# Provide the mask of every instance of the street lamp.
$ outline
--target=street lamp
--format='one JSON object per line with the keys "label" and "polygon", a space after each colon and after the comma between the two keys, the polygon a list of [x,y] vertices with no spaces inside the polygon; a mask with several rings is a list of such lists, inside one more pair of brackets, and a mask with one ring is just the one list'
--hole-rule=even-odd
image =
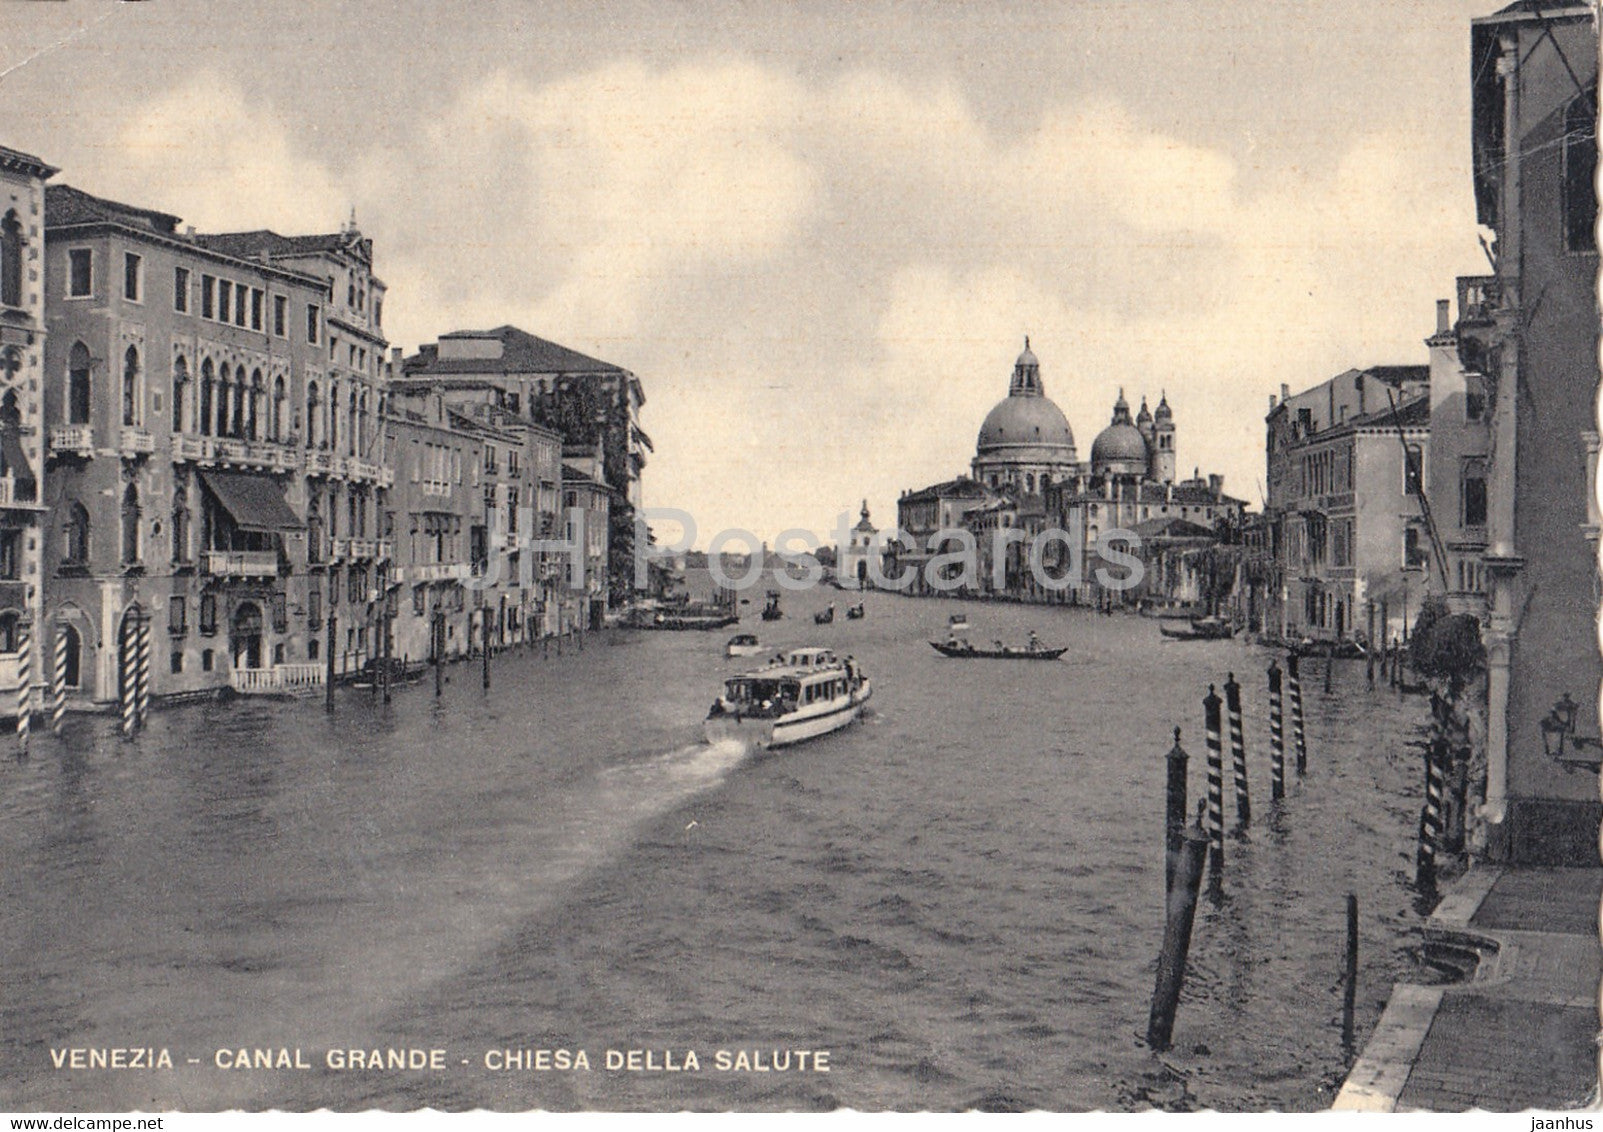
{"label": "street lamp", "polygon": [[[1579,767],[1598,773],[1603,760],[1603,753],[1594,756],[1584,755],[1578,753],[1589,747],[1603,752],[1603,741],[1596,737],[1575,734],[1575,719],[1579,706],[1566,691],[1539,724],[1545,754],[1569,770]],[[1576,754],[1566,754],[1566,745],[1575,748]]]}

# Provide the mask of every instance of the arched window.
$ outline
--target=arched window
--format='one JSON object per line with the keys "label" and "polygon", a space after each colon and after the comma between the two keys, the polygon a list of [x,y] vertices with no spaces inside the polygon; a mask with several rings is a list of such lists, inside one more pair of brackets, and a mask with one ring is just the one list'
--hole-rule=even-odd
{"label": "arched window", "polygon": [[1034,493],[1036,486],[1036,478],[1034,473],[1028,473],[1026,476],[1026,490],[1031,493]]}
{"label": "arched window", "polygon": [[247,379],[243,365],[235,370],[234,379],[232,418],[232,436],[242,439],[246,436],[246,423],[248,390]]}
{"label": "arched window", "polygon": [[286,405],[286,386],[283,376],[279,375],[274,379],[273,398],[270,423],[272,440],[281,442],[284,438],[284,416]]}
{"label": "arched window", "polygon": [[355,456],[361,455],[358,445],[358,391],[354,388],[350,392],[348,426],[350,455]]}
{"label": "arched window", "polygon": [[320,403],[317,382],[308,382],[306,397],[306,444],[308,448],[316,447],[321,435],[319,412]]}
{"label": "arched window", "polygon": [[124,492],[121,512],[122,522],[122,561],[124,565],[134,565],[140,561],[140,528],[141,512],[137,487],[130,483]]}
{"label": "arched window", "polygon": [[172,429],[175,433],[183,431],[188,394],[189,376],[186,359],[181,355],[175,361],[173,369],[172,404]]}
{"label": "arched window", "polygon": [[229,436],[229,412],[232,384],[230,368],[225,364],[219,367],[219,377],[216,396],[215,435],[219,437]]}
{"label": "arched window", "polygon": [[14,209],[7,212],[0,224],[0,304],[12,307],[23,306],[22,283],[22,224]]}
{"label": "arched window", "polygon": [[208,358],[204,360],[202,365],[197,416],[199,430],[202,435],[210,435],[212,430],[214,384],[215,380],[212,361]]}
{"label": "arched window", "polygon": [[254,441],[260,438],[259,426],[262,406],[265,396],[264,378],[261,372],[258,368],[252,373],[247,433],[250,440]]}
{"label": "arched window", "polygon": [[87,348],[81,341],[74,343],[69,356],[68,397],[68,417],[71,424],[90,424],[91,388],[91,358]]}
{"label": "arched window", "polygon": [[329,385],[327,411],[327,450],[337,453],[340,433],[339,420],[340,400],[338,383],[331,380]]}
{"label": "arched window", "polygon": [[89,560],[90,544],[90,521],[87,509],[78,501],[72,501],[67,508],[66,518],[63,527],[63,551],[62,564],[70,566],[86,566]]}
{"label": "arched window", "polygon": [[122,403],[123,425],[132,426],[138,424],[138,408],[139,358],[137,349],[131,345],[124,355]]}
{"label": "arched window", "polygon": [[324,534],[321,510],[321,493],[314,490],[310,495],[307,518],[308,538],[308,563],[317,564],[323,562],[323,544]]}
{"label": "arched window", "polygon": [[177,484],[174,489],[173,508],[171,518],[172,552],[172,560],[175,564],[188,562],[190,558],[190,517],[187,505],[187,485]]}

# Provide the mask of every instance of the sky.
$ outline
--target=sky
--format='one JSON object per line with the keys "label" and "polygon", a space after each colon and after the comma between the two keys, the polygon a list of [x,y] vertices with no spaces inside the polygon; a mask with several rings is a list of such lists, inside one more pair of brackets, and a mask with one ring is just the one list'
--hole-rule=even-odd
{"label": "sky", "polygon": [[1453,295],[1455,275],[1486,273],[1475,226],[1469,164],[1469,23],[1496,1],[1302,0],[1297,4],[1171,0],[853,0],[436,4],[430,0],[262,0],[247,6],[164,0],[0,4],[0,142],[60,166],[57,182],[181,216],[200,230],[336,231],[354,210],[388,288],[385,332],[409,354],[447,331],[511,324],[634,371],[648,394],[641,418],[657,449],[644,473],[645,504],[690,512],[702,547],[721,529],[829,531],[865,497],[879,526],[894,522],[898,494],[966,472],[984,413],[1002,396],[1027,333],[1048,394],[1066,411],[1083,460],[1122,387],[1133,408],[1166,393],[1175,415],[1180,472],[1223,473],[1226,490],[1260,507],[1267,398],[1357,366],[1424,363],[1437,299]]}

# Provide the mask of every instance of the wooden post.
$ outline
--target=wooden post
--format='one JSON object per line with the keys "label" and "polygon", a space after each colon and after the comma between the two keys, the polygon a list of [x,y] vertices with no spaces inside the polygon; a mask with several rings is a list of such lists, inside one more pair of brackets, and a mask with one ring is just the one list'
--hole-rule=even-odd
{"label": "wooden post", "polygon": [[1277,661],[1272,660],[1268,673],[1270,704],[1271,779],[1271,795],[1273,802],[1284,798],[1285,748],[1283,714],[1282,673]]}
{"label": "wooden post", "polygon": [[139,683],[135,711],[139,718],[139,730],[143,731],[146,719],[151,713],[151,614],[142,611],[139,617],[138,637],[135,642],[136,656],[138,660]]}
{"label": "wooden post", "polygon": [[1207,829],[1210,843],[1209,856],[1210,893],[1221,894],[1224,849],[1222,807],[1222,758],[1220,720],[1221,701],[1211,684],[1205,702],[1205,737],[1207,749]]}
{"label": "wooden post", "polygon": [[445,632],[443,608],[436,607],[431,618],[431,633],[434,657],[435,692],[437,699],[442,694],[443,684],[443,668],[445,656]]}
{"label": "wooden post", "polygon": [[1334,646],[1326,656],[1326,663],[1324,667],[1324,685],[1323,690],[1325,694],[1329,695],[1332,691],[1332,671],[1334,659]]}
{"label": "wooden post", "polygon": [[1298,652],[1293,648],[1288,657],[1288,678],[1291,707],[1297,774],[1302,775],[1306,773],[1306,742],[1302,692],[1300,677],[1300,660]]}
{"label": "wooden post", "polygon": [[491,643],[489,607],[481,608],[482,681],[482,688],[487,691],[491,688],[490,665],[490,653]]}
{"label": "wooden post", "polygon": [[1147,1043],[1155,1052],[1170,1048],[1177,1005],[1184,978],[1205,856],[1208,852],[1209,838],[1194,825],[1185,831],[1181,843],[1176,882],[1167,900],[1165,929],[1147,1030]]}
{"label": "wooden post", "polygon": [[1167,777],[1166,800],[1166,894],[1172,894],[1187,817],[1187,783],[1188,755],[1180,745],[1181,729],[1177,726],[1174,730],[1174,744],[1166,756]]}
{"label": "wooden post", "polygon": [[327,639],[326,654],[326,676],[325,703],[326,711],[332,713],[335,709],[335,694],[337,617],[331,609],[327,617],[326,634]]}
{"label": "wooden post", "polygon": [[1225,686],[1226,701],[1232,753],[1237,829],[1244,830],[1250,826],[1251,816],[1246,756],[1244,742],[1240,686],[1235,680],[1233,672],[1229,672]]}
{"label": "wooden post", "polygon": [[24,754],[28,753],[31,728],[32,704],[32,630],[26,623],[19,627],[17,666],[19,683],[18,692],[16,727],[20,751]]}
{"label": "wooden post", "polygon": [[59,735],[63,726],[67,700],[66,672],[68,647],[67,626],[63,623],[57,625],[54,646],[54,662],[52,674],[52,731]]}
{"label": "wooden post", "polygon": [[1344,995],[1342,1041],[1347,1055],[1351,1057],[1354,1047],[1354,1023],[1358,966],[1358,907],[1356,894],[1348,894],[1346,900],[1346,945],[1344,971]]}
{"label": "wooden post", "polygon": [[391,702],[392,689],[391,678],[392,648],[391,634],[392,622],[389,606],[389,595],[386,591],[381,598],[382,604],[380,615],[380,624],[383,635],[381,644],[383,683],[383,702],[387,704]]}

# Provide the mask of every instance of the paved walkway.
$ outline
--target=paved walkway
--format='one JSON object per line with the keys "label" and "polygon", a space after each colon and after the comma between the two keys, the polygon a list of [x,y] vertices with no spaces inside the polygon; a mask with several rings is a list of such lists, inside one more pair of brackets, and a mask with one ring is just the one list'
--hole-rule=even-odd
{"label": "paved walkway", "polygon": [[1599,944],[1599,910],[1603,900],[1603,869],[1518,869],[1478,868],[1463,876],[1437,908],[1426,927],[1426,941],[1437,954],[1479,960],[1469,981],[1447,986],[1397,985],[1381,1020],[1337,1098],[1335,1109],[1376,1111],[1553,1110],[1582,1107],[1597,1096],[1600,986],[1603,975],[1603,950]]}

